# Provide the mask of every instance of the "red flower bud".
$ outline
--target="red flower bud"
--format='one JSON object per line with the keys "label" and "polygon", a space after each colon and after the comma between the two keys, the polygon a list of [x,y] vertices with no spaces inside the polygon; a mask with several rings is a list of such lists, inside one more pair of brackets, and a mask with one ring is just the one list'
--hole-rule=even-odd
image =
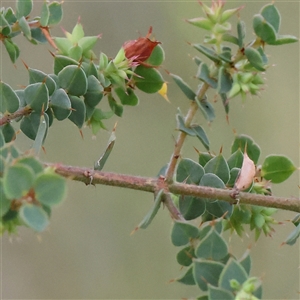
{"label": "red flower bud", "polygon": [[136,40],[132,40],[126,41],[123,45],[123,46],[125,53],[126,58],[132,60],[132,62],[136,62],[140,63],[143,62],[149,58],[153,50],[157,44],[161,44],[161,42],[157,41],[151,41],[149,38],[152,32],[152,27],[150,26],[149,30],[146,36],[145,37],[141,37]]}

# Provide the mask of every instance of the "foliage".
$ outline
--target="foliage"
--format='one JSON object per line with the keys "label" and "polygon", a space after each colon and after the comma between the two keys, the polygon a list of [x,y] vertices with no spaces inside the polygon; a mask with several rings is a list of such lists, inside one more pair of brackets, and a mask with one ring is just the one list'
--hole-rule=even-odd
{"label": "foliage", "polygon": [[[222,150],[216,155],[211,153],[209,138],[202,127],[191,120],[196,111],[200,110],[207,121],[212,122],[216,117],[214,109],[206,94],[207,89],[214,89],[221,99],[227,115],[229,111],[229,99],[240,95],[244,101],[248,94],[257,95],[264,84],[263,73],[270,67],[265,49],[270,45],[281,45],[297,42],[297,37],[279,34],[281,16],[274,4],[267,4],[254,16],[252,25],[255,36],[251,42],[245,42],[246,25],[239,17],[236,26],[237,36],[233,35],[230,18],[239,13],[242,7],[224,10],[224,2],[220,0],[210,7],[200,2],[205,17],[189,19],[188,23],[207,31],[203,44],[197,43],[191,44],[209,63],[196,56],[194,60],[198,68],[196,76],[200,83],[195,91],[179,75],[168,73],[190,103],[190,111],[185,117],[178,107],[176,118],[179,135],[176,146],[183,142],[186,136],[197,137],[206,151],[198,151],[198,161],[181,157],[180,149],[175,149],[171,161],[161,169],[158,176],[164,183],[156,188],[154,205],[135,230],[148,227],[163,203],[169,203],[175,219],[171,234],[171,240],[174,246],[181,247],[177,255],[177,262],[185,268],[184,273],[177,281],[187,285],[197,285],[204,295],[198,299],[260,299],[262,295],[262,284],[260,279],[251,275],[251,259],[248,251],[241,259],[230,253],[223,232],[229,230],[243,236],[245,225],[249,225],[249,230],[254,230],[256,239],[263,233],[269,237],[274,230],[272,226],[278,223],[272,215],[276,212],[276,208],[239,203],[239,195],[241,191],[253,194],[272,195],[271,183],[282,183],[298,169],[287,156],[271,154],[264,158],[259,166],[261,149],[252,137],[241,134],[236,136],[232,144],[229,158],[224,157]],[[0,8],[0,38],[12,63],[18,59],[20,51],[14,40],[20,33],[33,45],[47,42],[55,48],[53,55],[53,71],[50,75],[25,65],[28,72],[28,85],[22,89],[14,90],[8,83],[0,82],[0,102],[1,122],[0,141],[1,177],[0,182],[1,196],[0,200],[1,232],[15,233],[18,226],[26,226],[37,232],[43,231],[48,226],[52,209],[63,201],[66,194],[66,184],[64,178],[57,174],[57,169],[48,167],[38,159],[38,155],[54,121],[70,120],[80,129],[86,123],[95,135],[101,128],[105,129],[104,120],[115,116],[122,117],[125,105],[136,106],[140,102],[135,90],[150,94],[159,93],[167,99],[167,82],[162,76],[160,67],[164,60],[165,54],[160,42],[151,39],[152,26],[146,36],[123,43],[115,58],[111,58],[102,52],[98,56],[92,51],[100,36],[86,36],[79,19],[71,32],[64,31],[65,37],[51,37],[50,29],[61,21],[63,15],[61,3],[44,1],[39,18],[29,19],[33,4],[31,0],[17,1],[15,12],[12,8]],[[167,185],[176,182],[191,186],[207,187],[217,190],[231,189],[232,202],[221,200],[216,197],[197,197],[186,194],[169,194]],[[16,131],[10,123],[14,120],[19,123],[20,130],[33,142],[32,148],[23,154],[15,147]],[[112,150],[116,139],[115,126],[103,155],[96,161],[93,172],[101,171]],[[299,236],[299,214],[293,221],[296,227],[284,243],[293,245]],[[103,98],[107,99],[109,111],[102,110]]]}

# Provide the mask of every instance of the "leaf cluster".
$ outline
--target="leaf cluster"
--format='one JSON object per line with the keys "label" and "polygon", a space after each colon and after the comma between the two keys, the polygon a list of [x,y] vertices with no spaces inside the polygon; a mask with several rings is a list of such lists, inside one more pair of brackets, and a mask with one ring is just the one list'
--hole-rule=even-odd
{"label": "leaf cluster", "polygon": [[[90,127],[95,135],[102,128],[107,129],[102,121],[116,115],[122,117],[124,105],[135,106],[140,102],[135,89],[148,93],[155,93],[167,88],[165,82],[158,69],[164,60],[164,51],[159,42],[150,40],[150,29],[147,37],[125,42],[114,58],[110,58],[101,51],[98,59],[92,50],[101,36],[86,36],[79,20],[71,32],[64,31],[65,37],[50,37],[50,28],[59,23],[63,15],[61,3],[45,1],[42,6],[41,16],[31,20],[30,15],[33,5],[32,0],[16,1],[16,12],[11,8],[1,8],[1,15],[0,38],[4,44],[12,62],[15,62],[19,55],[19,49],[13,40],[21,32],[31,43],[48,42],[57,49],[56,53],[52,53],[53,59],[53,73],[47,74],[41,70],[32,68],[24,64],[28,72],[28,85],[21,89],[14,90],[9,84],[0,81],[0,112],[2,120],[0,134],[4,156],[1,176],[5,178],[4,193],[9,193],[4,198],[5,204],[1,215],[5,221],[8,215],[12,214],[10,210],[16,207],[13,220],[23,216],[23,221],[34,230],[40,231],[45,228],[48,223],[49,214],[42,213],[43,207],[38,205],[34,206],[34,212],[40,213],[40,223],[36,226],[29,222],[24,221],[25,215],[20,213],[22,205],[10,204],[11,200],[23,204],[31,197],[35,205],[40,202],[44,205],[43,201],[36,199],[34,188],[35,178],[31,171],[15,165],[22,155],[13,144],[18,130],[12,125],[13,120],[19,123],[19,128],[29,139],[33,140],[32,155],[38,155],[47,137],[48,132],[55,120],[60,121],[71,120],[80,130],[85,123]],[[28,175],[30,179],[25,187],[20,186],[20,191],[16,195],[9,192],[15,182]],[[108,149],[95,169],[101,169],[112,149]],[[103,98],[107,98],[110,110],[105,111],[98,107]],[[146,48],[141,45],[141,39],[146,43]],[[57,201],[63,200],[58,194]],[[49,176],[49,186],[52,186],[51,180]],[[42,214],[44,218],[42,224]]]}
{"label": "leaf cluster", "polygon": [[[269,67],[268,60],[265,50],[265,45],[282,45],[299,41],[296,37],[289,35],[279,35],[278,32],[280,25],[281,16],[278,10],[273,3],[265,5],[260,12],[253,17],[253,29],[255,33],[255,38],[251,41],[245,43],[246,28],[245,24],[239,17],[236,29],[237,35],[231,34],[232,26],[228,19],[241,10],[242,7],[240,7],[223,11],[224,2],[216,3],[210,8],[203,3],[201,5],[206,17],[188,19],[187,22],[208,32],[204,40],[204,44],[196,43],[191,45],[212,63],[210,65],[201,58],[195,56],[194,60],[198,67],[196,78],[216,91],[222,100],[227,115],[229,111],[229,100],[240,94],[244,100],[247,94],[257,95],[264,85],[263,73]],[[196,101],[207,120],[211,121],[215,118],[213,106],[204,98],[199,99],[198,94],[201,84],[195,92],[183,79],[176,75],[172,75],[173,79],[188,99]],[[272,31],[273,35],[269,32]]]}
{"label": "leaf cluster", "polygon": [[[222,153],[215,155],[208,152],[199,152],[198,162],[185,158],[181,159],[178,165],[176,175],[176,181],[185,183],[222,189],[229,188],[233,189],[242,168],[245,152],[257,166],[260,153],[260,148],[251,137],[244,135],[240,135],[235,138],[231,148],[231,156],[226,160]],[[199,198],[191,196],[179,196],[177,205],[185,220],[192,220],[201,216],[202,221],[210,221],[225,216],[225,225],[224,229],[230,229],[237,232],[241,237],[244,230],[242,224],[250,224],[250,229],[256,231],[257,239],[262,231],[268,236],[272,231],[272,225],[277,223],[271,216],[277,210],[269,208],[241,205],[242,206],[234,206],[228,202],[213,199]],[[252,183],[246,191],[250,193],[255,193],[268,195],[272,195],[271,182],[280,183],[287,179],[296,169],[293,163],[287,157],[280,155],[272,155],[265,158],[261,166],[257,167],[256,174],[252,179]]]}
{"label": "leaf cluster", "polygon": [[[103,121],[115,115],[121,117],[126,105],[135,106],[140,102],[136,90],[149,94],[159,93],[166,98],[167,85],[159,69],[165,58],[164,51],[159,42],[151,40],[152,26],[146,36],[124,43],[114,58],[102,52],[97,56],[92,50],[101,36],[86,36],[79,19],[71,32],[64,31],[65,37],[50,37],[50,27],[59,23],[62,17],[62,8],[59,2],[43,3],[40,17],[30,20],[33,2],[29,0],[18,0],[15,11],[11,8],[0,8],[0,37],[12,62],[19,58],[19,48],[13,41],[14,37],[21,33],[33,44],[48,42],[57,49],[53,55],[53,72],[49,74],[25,65],[29,76],[28,86],[15,90],[8,84],[0,81],[0,107],[1,119],[0,142],[0,203],[1,231],[15,232],[18,225],[24,225],[38,232],[43,231],[48,226],[52,208],[62,202],[66,192],[65,180],[55,173],[54,169],[46,168],[37,158],[54,121],[70,120],[80,129],[86,124],[91,127],[93,134],[105,127]],[[248,251],[240,260],[231,253],[222,232],[229,230],[242,236],[246,224],[255,232],[256,240],[263,232],[267,237],[274,230],[272,226],[278,223],[272,216],[277,210],[260,206],[238,205],[240,189],[252,194],[272,195],[271,183],[281,183],[291,176],[297,168],[291,160],[283,155],[268,155],[259,166],[260,148],[251,137],[238,134],[232,144],[229,158],[225,158],[221,151],[216,155],[212,153],[208,136],[202,126],[193,123],[178,109],[176,117],[179,140],[182,144],[186,136],[197,137],[206,151],[198,151],[198,161],[181,157],[180,151],[171,157],[177,161],[171,180],[167,175],[170,163],[159,171],[159,179],[165,179],[163,187],[157,186],[154,204],[137,228],[147,228],[156,215],[163,202],[170,201],[180,217],[174,223],[171,234],[171,240],[174,246],[181,248],[177,256],[178,263],[185,268],[184,275],[176,281],[189,285],[196,285],[206,294],[198,299],[257,299],[262,297],[261,279],[250,276],[251,260]],[[296,42],[298,38],[279,34],[281,16],[274,3],[266,5],[253,18],[254,40],[245,43],[246,25],[239,17],[236,28],[237,34],[233,35],[229,19],[240,11],[241,7],[223,10],[224,1],[217,1],[210,7],[200,1],[205,17],[186,20],[191,24],[207,31],[203,44],[191,44],[209,63],[196,56],[198,87],[194,90],[179,75],[169,74],[189,101],[194,112],[200,110],[207,121],[212,122],[215,117],[215,111],[205,92],[210,88],[215,90],[222,101],[226,114],[229,114],[229,100],[239,94],[244,98],[247,94],[256,95],[264,83],[262,74],[269,68],[265,45],[281,45]],[[218,189],[232,189],[232,203],[217,199],[171,194],[167,191],[168,185],[172,180],[181,183]],[[19,123],[20,130],[33,142],[32,149],[24,154],[15,147],[16,130],[12,125],[12,119]],[[115,126],[104,153],[94,165],[94,170],[101,171],[111,152],[116,139]],[[284,243],[293,245],[299,236],[299,215],[293,222],[296,228]],[[100,108],[105,97],[110,108],[107,112]],[[193,224],[199,217],[201,224],[199,228]],[[237,185],[244,178],[248,185]]]}
{"label": "leaf cluster", "polygon": [[15,63],[20,54],[19,46],[12,40],[20,34],[23,34],[26,39],[33,44],[46,43],[49,38],[49,29],[50,27],[58,24],[61,20],[63,16],[62,8],[62,4],[56,1],[49,3],[44,0],[41,11],[41,16],[30,20],[30,13],[32,12],[33,4],[33,0],[16,1],[16,9],[14,10],[10,7],[7,8],[1,7],[0,12],[0,39],[3,43],[9,56],[11,61]]}
{"label": "leaf cluster", "polygon": [[230,253],[227,243],[222,236],[223,227],[222,222],[222,217],[213,221],[204,222],[199,228],[189,223],[176,221],[172,229],[171,236],[172,243],[178,247],[182,247],[177,256],[177,262],[184,267],[184,274],[175,280],[181,283],[188,285],[197,285],[205,294],[197,299],[237,299],[242,294],[248,298],[253,297],[260,299],[262,295],[262,288],[260,279],[255,277],[250,277],[251,265],[251,259],[248,251],[239,259]]}
{"label": "leaf cluster", "polygon": [[45,230],[49,223],[49,219],[53,208],[62,202],[66,193],[66,184],[65,179],[55,173],[54,169],[48,168],[44,168],[43,164],[32,154],[21,154],[12,143],[5,143],[3,134],[0,131],[0,172],[2,176],[0,179],[0,215],[1,219],[0,224],[1,230],[1,234],[6,231],[10,233],[15,233],[18,226],[24,225],[38,232]]}

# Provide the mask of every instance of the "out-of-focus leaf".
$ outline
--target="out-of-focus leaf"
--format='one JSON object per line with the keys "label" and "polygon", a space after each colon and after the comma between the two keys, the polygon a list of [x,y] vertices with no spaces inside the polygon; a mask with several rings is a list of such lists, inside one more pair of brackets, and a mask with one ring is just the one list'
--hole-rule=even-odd
{"label": "out-of-focus leaf", "polygon": [[47,226],[48,226],[49,222],[48,216],[46,212],[42,207],[31,204],[24,204],[26,205],[22,205],[19,213],[20,217],[25,224],[34,230],[38,232],[44,231]]}

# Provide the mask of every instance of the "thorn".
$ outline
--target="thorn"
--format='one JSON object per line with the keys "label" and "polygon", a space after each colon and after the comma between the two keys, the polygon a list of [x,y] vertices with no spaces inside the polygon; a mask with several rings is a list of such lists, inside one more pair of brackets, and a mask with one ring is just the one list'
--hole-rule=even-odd
{"label": "thorn", "polygon": [[84,139],[83,133],[81,129],[79,129],[80,134],[82,139]]}
{"label": "thorn", "polygon": [[226,116],[226,121],[229,126],[230,124],[229,119],[229,115],[227,113]]}
{"label": "thorn", "polygon": [[29,69],[29,67],[21,58],[22,62],[27,70]]}
{"label": "thorn", "polygon": [[138,229],[139,231],[139,227],[135,227],[134,230],[131,231],[130,236],[132,236]]}
{"label": "thorn", "polygon": [[67,31],[61,26],[60,27],[61,29],[66,36]]}
{"label": "thorn", "polygon": [[146,36],[146,38],[149,38],[152,33],[153,28],[151,27],[153,26],[150,26],[148,32]]}
{"label": "thorn", "polygon": [[55,54],[49,50],[48,49],[49,53],[53,56],[51,57],[55,57]]}
{"label": "thorn", "polygon": [[172,73],[166,69],[162,69],[169,75]]}
{"label": "thorn", "polygon": [[117,124],[118,122],[116,120],[116,124],[115,122],[112,132],[115,132],[116,130]]}
{"label": "thorn", "polygon": [[220,149],[220,152],[218,153],[222,154],[223,148],[223,144]]}
{"label": "thorn", "polygon": [[198,149],[193,146],[194,150],[196,151],[199,156],[201,153]]}

